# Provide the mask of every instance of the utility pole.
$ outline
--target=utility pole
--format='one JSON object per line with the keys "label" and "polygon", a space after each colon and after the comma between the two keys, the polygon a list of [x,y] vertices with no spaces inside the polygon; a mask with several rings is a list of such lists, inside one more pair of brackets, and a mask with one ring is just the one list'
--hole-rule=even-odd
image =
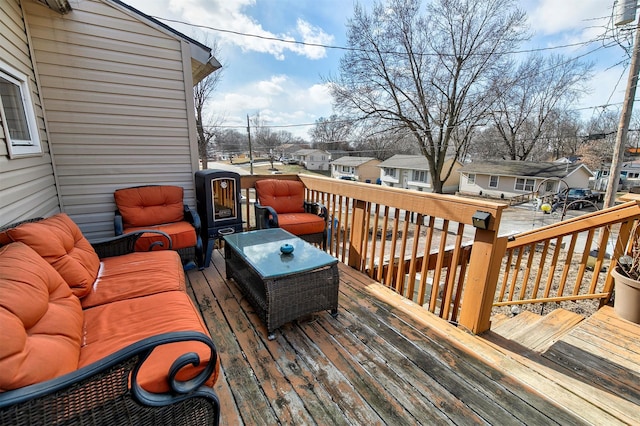
{"label": "utility pole", "polygon": [[[611,166],[603,207],[611,207],[614,205],[618,187],[627,138],[628,130],[630,123],[638,80],[638,73],[640,69],[640,62],[638,58],[640,46],[640,19],[636,25],[635,31],[636,31],[632,55],[631,63],[623,107],[618,127]],[[634,9],[634,20],[635,18],[635,7]]]}
{"label": "utility pole", "polygon": [[253,175],[253,159],[252,148],[250,130],[249,117],[247,113],[247,123],[248,143],[249,148],[250,168],[250,174]]}

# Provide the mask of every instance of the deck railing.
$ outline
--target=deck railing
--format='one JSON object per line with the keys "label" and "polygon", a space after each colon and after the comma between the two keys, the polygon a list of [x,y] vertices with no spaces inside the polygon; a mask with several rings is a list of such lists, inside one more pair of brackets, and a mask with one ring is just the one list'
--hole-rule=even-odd
{"label": "deck railing", "polygon": [[613,286],[612,279],[608,271],[615,266],[617,258],[626,250],[630,232],[634,221],[640,217],[640,206],[633,201],[607,209],[587,214],[555,224],[518,234],[506,244],[506,254],[500,268],[500,276],[495,306],[572,301],[582,299],[593,299],[599,301],[600,306],[607,303],[611,297]]}
{"label": "deck railing", "polygon": [[[607,271],[612,265],[604,247],[613,247],[614,255],[625,250],[632,222],[640,217],[640,207],[632,202],[604,211],[596,212],[511,237],[498,237],[498,229],[505,204],[441,194],[435,194],[306,175],[253,176],[241,177],[241,185],[248,200],[252,199],[255,180],[269,178],[301,180],[306,187],[308,200],[323,203],[328,209],[330,220],[328,251],[344,263],[364,273],[439,316],[477,333],[489,330],[492,307],[515,304],[555,302],[591,298],[605,303],[612,294],[612,282]],[[490,218],[487,223],[474,226],[473,216],[478,212],[487,212]],[[247,228],[255,226],[251,202],[246,204]]]}
{"label": "deck railing", "polygon": [[[489,319],[495,286],[492,291],[487,266],[495,254],[498,228],[502,210],[508,206],[501,203],[428,193],[305,175],[254,176],[242,176],[241,185],[248,200],[252,197],[251,189],[256,180],[270,178],[302,180],[307,190],[307,200],[323,203],[328,208],[330,223],[328,251],[344,263],[361,271],[445,319],[462,324],[473,331],[489,327]],[[477,211],[489,213],[486,229],[474,228],[472,218]],[[246,217],[252,218],[251,206],[247,203]],[[465,291],[465,305],[460,303]],[[249,226],[254,224],[249,218]]]}

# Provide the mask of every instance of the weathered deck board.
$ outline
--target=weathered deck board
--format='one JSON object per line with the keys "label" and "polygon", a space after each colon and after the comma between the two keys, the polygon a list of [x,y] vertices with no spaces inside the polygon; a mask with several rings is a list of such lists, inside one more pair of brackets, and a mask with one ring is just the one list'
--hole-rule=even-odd
{"label": "weathered deck board", "polygon": [[[190,292],[198,304],[220,354],[222,369],[216,388],[222,407],[222,424],[476,424],[584,424],[598,422],[609,424],[630,423],[633,396],[601,401],[606,392],[599,388],[588,391],[568,388],[587,385],[575,375],[562,382],[561,368],[553,369],[546,365],[531,367],[521,354],[513,354],[451,325],[345,265],[340,265],[340,305],[338,319],[324,311],[281,327],[273,341],[267,341],[266,329],[233,281],[224,279],[224,259],[215,251],[211,266],[203,271],[188,272]],[[632,339],[636,330],[629,328],[628,345],[635,349]],[[617,406],[617,410],[610,410],[608,405]],[[578,332],[572,339],[581,339]]]}

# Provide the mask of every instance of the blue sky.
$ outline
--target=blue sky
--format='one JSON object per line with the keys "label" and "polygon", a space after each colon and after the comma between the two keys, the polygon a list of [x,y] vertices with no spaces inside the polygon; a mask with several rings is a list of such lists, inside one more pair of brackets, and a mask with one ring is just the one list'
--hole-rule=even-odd
{"label": "blue sky", "polygon": [[[331,116],[331,99],[321,77],[337,73],[342,50],[298,45],[218,31],[211,31],[174,22],[164,21],[169,25],[196,39],[217,39],[220,46],[219,60],[224,64],[224,74],[217,90],[216,99],[211,106],[223,119],[223,125],[240,127],[243,132],[247,114],[254,117],[258,112],[266,124],[285,130],[306,138],[310,126],[317,118]],[[153,0],[123,0],[128,4],[151,16],[230,31],[267,37],[301,41],[336,46],[345,46],[345,24],[353,11],[353,2],[349,0]],[[613,0],[519,0],[520,8],[527,12],[530,28],[535,35],[525,48],[536,48],[571,44],[591,40],[604,32],[612,12]],[[587,55],[585,59],[594,62],[596,75],[591,83],[591,92],[575,108],[583,108],[623,102],[628,72],[624,64],[617,64],[625,59],[624,50],[617,45]],[[598,43],[582,47],[574,47],[552,51],[573,57],[598,47]],[[602,108],[580,110],[585,118],[601,112]],[[361,0],[361,5],[371,5],[371,0]],[[618,112],[621,105],[613,105],[613,109]]]}

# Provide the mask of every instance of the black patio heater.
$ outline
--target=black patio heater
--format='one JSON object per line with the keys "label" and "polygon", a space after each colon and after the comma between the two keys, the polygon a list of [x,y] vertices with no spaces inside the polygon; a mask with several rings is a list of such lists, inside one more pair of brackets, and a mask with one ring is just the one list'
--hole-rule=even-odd
{"label": "black patio heater", "polygon": [[241,198],[240,175],[231,171],[215,169],[208,169],[195,172],[195,181],[197,204],[197,211],[201,219],[201,236],[205,250],[204,259],[201,267],[205,268],[209,266],[215,242],[224,235],[242,231],[243,227],[240,203]]}

